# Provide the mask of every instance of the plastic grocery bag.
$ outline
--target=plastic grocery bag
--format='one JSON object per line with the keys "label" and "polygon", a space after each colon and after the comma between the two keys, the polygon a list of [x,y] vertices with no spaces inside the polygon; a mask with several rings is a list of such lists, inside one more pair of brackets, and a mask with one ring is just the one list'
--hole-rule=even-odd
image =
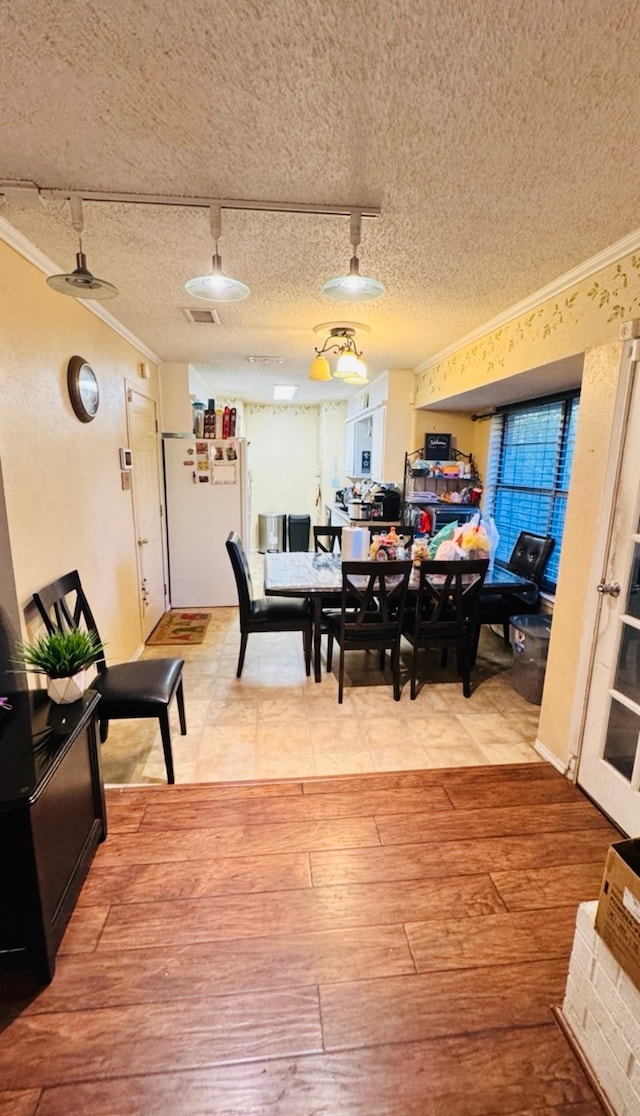
{"label": "plastic grocery bag", "polygon": [[458,527],[457,522],[452,522],[444,526],[434,535],[429,544],[429,558],[435,559],[440,544],[453,538],[454,534]]}
{"label": "plastic grocery bag", "polygon": [[499,539],[499,535],[493,517],[477,514],[466,524],[462,527],[456,539],[457,544],[463,552],[464,556],[471,559],[489,559],[489,568],[492,568]]}

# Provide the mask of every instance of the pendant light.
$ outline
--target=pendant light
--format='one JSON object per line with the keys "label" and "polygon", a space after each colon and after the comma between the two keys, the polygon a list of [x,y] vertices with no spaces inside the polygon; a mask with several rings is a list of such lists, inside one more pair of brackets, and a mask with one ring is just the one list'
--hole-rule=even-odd
{"label": "pendant light", "polygon": [[353,252],[350,262],[350,269],[348,275],[332,278],[323,285],[322,292],[328,297],[334,300],[346,302],[369,301],[379,297],[386,292],[384,285],[376,279],[360,275],[357,251],[361,237],[361,212],[357,210],[350,213],[350,240]]}
{"label": "pendant light", "polygon": [[191,279],[186,282],[185,288],[188,293],[201,299],[217,302],[233,302],[242,300],[249,296],[250,290],[248,286],[242,282],[224,275],[221,258],[218,252],[218,242],[221,237],[221,205],[211,205],[210,210],[211,233],[214,243],[213,270],[209,274]]}
{"label": "pendant light", "polygon": [[72,273],[54,275],[47,278],[46,282],[56,292],[76,298],[86,299],[107,300],[119,295],[118,289],[113,285],[105,280],[94,277],[86,266],[86,258],[82,250],[82,234],[84,226],[82,199],[79,195],[71,195],[70,200],[71,215],[73,227],[78,234],[79,244],[79,251],[76,255],[76,268]]}

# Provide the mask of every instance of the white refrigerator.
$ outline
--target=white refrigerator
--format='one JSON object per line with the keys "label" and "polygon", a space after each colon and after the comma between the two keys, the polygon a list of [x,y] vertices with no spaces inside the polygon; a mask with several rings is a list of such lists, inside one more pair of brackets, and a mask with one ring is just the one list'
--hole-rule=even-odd
{"label": "white refrigerator", "polygon": [[237,531],[246,547],[249,539],[250,492],[245,439],[205,440],[188,435],[163,436],[163,441],[171,607],[206,607],[238,604],[238,597],[231,564],[224,542],[231,530]]}

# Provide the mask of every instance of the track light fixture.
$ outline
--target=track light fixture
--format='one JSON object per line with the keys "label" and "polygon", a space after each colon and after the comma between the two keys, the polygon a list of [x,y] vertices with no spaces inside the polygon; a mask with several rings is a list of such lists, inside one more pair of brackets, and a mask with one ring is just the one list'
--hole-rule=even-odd
{"label": "track light fixture", "polygon": [[331,279],[323,285],[322,290],[325,295],[333,300],[346,302],[369,301],[379,297],[386,292],[384,285],[376,279],[360,275],[357,251],[361,238],[361,210],[353,210],[350,215],[350,239],[352,250],[349,274]]}
{"label": "track light fixture", "polygon": [[[231,302],[246,298],[250,293],[247,285],[224,274],[218,244],[221,234],[221,209],[235,209],[249,212],[300,213],[349,217],[352,252],[349,275],[329,279],[321,289],[328,297],[339,301],[354,302],[374,299],[386,292],[379,280],[360,275],[357,251],[360,243],[362,218],[374,218],[380,215],[379,207],[295,202],[165,195],[161,194],[139,194],[89,190],[68,191],[18,180],[0,180],[0,202],[16,196],[23,200],[31,194],[43,199],[66,199],[70,201],[73,225],[80,237],[83,227],[82,202],[198,208],[208,208],[210,212],[211,232],[214,243],[213,268],[210,274],[188,280],[185,286],[188,293],[209,301]],[[53,289],[76,298],[109,299],[119,293],[112,284],[94,277],[88,270],[80,239],[76,268],[71,274],[50,276],[46,281]]]}
{"label": "track light fixture", "polygon": [[222,263],[218,248],[218,243],[221,237],[221,205],[211,205],[210,212],[211,235],[214,242],[213,271],[209,274],[191,279],[186,282],[185,288],[188,293],[198,298],[216,302],[233,302],[242,300],[249,296],[250,290],[248,286],[242,282],[224,275],[222,268]]}
{"label": "track light fixture", "polygon": [[76,255],[76,267],[72,273],[54,275],[47,278],[47,284],[57,292],[71,297],[84,299],[107,300],[117,296],[119,292],[115,286],[105,280],[94,277],[86,266],[86,258],[82,250],[82,233],[84,229],[82,198],[75,194],[70,196],[70,208],[73,227],[78,234],[79,244],[79,251]]}
{"label": "track light fixture", "polygon": [[366,365],[362,359],[362,352],[357,350],[354,339],[356,330],[352,327],[336,326],[330,328],[328,336],[323,346],[315,349],[316,355],[310,366],[309,380],[320,381],[327,381],[333,379],[328,359],[324,354],[330,352],[335,352],[339,353],[334,375],[348,383],[363,385],[368,382]]}

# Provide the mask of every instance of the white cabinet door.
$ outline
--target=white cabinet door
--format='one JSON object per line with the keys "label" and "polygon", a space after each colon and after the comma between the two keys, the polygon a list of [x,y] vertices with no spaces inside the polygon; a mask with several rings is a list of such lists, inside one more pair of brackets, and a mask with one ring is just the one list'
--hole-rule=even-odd
{"label": "white cabinet door", "polygon": [[386,406],[378,408],[372,412],[371,469],[371,479],[381,481],[385,480],[385,462],[384,458],[385,446]]}

